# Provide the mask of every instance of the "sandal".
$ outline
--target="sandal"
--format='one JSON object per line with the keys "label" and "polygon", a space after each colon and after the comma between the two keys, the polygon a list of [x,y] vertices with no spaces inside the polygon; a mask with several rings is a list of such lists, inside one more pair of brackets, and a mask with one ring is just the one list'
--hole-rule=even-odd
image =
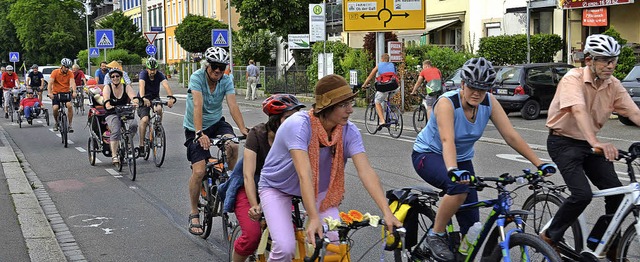
{"label": "sandal", "polygon": [[[196,224],[192,223],[192,220],[196,218],[200,219],[199,214],[191,214],[187,217],[189,217],[189,230],[188,228],[189,233],[193,234],[194,235],[201,235],[204,233],[202,225],[198,223]],[[198,232],[194,231],[195,228],[198,228],[202,231]]]}

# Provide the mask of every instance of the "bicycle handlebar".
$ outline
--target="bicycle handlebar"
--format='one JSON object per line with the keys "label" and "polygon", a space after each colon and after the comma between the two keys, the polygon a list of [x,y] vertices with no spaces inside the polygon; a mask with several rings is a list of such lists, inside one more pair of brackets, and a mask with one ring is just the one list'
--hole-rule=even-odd
{"label": "bicycle handlebar", "polygon": [[[215,138],[210,138],[211,143],[215,145],[217,147],[221,149],[228,141],[232,142],[236,144],[239,144],[240,141],[246,139],[246,136],[229,137],[225,136],[219,136]],[[195,140],[199,139],[197,138],[193,139]]]}

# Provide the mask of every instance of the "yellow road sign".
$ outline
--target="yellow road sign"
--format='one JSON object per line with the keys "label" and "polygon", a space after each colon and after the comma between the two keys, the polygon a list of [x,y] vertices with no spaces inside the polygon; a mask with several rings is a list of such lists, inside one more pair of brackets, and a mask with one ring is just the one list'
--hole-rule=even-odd
{"label": "yellow road sign", "polygon": [[377,31],[406,30],[425,29],[425,10],[426,0],[345,0],[343,3],[343,27],[344,31]]}

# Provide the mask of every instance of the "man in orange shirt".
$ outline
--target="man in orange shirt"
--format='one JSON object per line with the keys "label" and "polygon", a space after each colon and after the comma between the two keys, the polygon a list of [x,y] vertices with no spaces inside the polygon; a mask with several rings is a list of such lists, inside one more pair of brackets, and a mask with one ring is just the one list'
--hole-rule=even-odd
{"label": "man in orange shirt", "polygon": [[74,74],[70,70],[72,66],[72,61],[66,57],[61,60],[61,67],[53,71],[50,76],[50,80],[48,84],[48,95],[52,100],[52,106],[55,123],[54,127],[54,131],[58,131],[59,126],[58,119],[58,114],[59,104],[62,102],[66,102],[65,104],[68,110],[68,132],[73,133],[74,131],[72,127],[73,111],[71,101],[76,95],[76,86],[74,78]]}
{"label": "man in orange shirt", "polygon": [[[600,190],[622,186],[614,168],[613,162],[618,156],[618,151],[613,144],[599,140],[597,134],[607,121],[613,111],[628,118],[640,127],[640,110],[619,80],[612,75],[617,63],[620,52],[620,46],[615,39],[607,35],[595,34],[586,38],[584,50],[586,67],[571,69],[560,81],[550,106],[546,125],[550,130],[547,145],[549,155],[556,164],[571,193],[558,210],[548,229],[540,234],[541,238],[553,246],[558,241],[562,239],[564,233],[577,219],[592,200],[592,192],[589,181]],[[605,214],[615,213],[624,195],[605,196]],[[607,256],[613,261],[617,261],[615,243],[609,249]],[[592,154],[592,148],[602,148],[604,155]],[[605,226],[596,224],[594,228]]]}

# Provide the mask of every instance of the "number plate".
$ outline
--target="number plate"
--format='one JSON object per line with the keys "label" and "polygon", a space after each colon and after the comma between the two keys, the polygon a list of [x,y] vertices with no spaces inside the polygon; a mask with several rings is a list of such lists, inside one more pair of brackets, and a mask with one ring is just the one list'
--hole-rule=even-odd
{"label": "number plate", "polygon": [[496,93],[502,95],[506,95],[508,94],[508,90],[506,89],[498,89],[497,88]]}

